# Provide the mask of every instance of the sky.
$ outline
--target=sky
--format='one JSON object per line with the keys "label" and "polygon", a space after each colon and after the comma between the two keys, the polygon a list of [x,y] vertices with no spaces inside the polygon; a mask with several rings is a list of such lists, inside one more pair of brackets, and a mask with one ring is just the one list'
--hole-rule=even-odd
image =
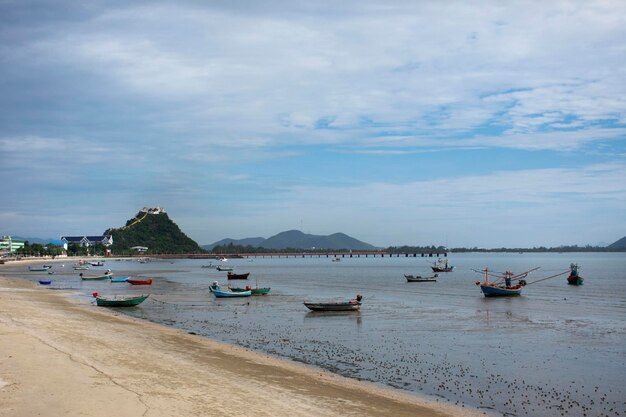
{"label": "sky", "polygon": [[99,234],[111,227],[121,227],[143,207],[162,206],[187,235],[203,245],[225,238],[267,237],[292,228],[319,235],[341,232],[376,246],[431,245],[487,248],[609,244],[626,235],[626,2],[622,1],[314,1],[0,1],[0,234],[45,238]]}

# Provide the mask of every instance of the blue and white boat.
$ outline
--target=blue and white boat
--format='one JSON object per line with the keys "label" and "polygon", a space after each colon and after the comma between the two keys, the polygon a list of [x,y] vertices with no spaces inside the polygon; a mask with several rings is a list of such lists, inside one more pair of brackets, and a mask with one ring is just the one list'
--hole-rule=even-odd
{"label": "blue and white boat", "polygon": [[480,288],[485,297],[496,297],[519,296],[523,288],[527,284],[524,278],[526,278],[530,272],[539,269],[538,267],[518,274],[508,271],[499,274],[493,282],[489,283],[489,271],[487,267],[482,271],[475,271],[478,272],[485,272],[485,282],[475,282]]}
{"label": "blue and white boat", "polygon": [[250,290],[246,291],[238,292],[227,291],[217,290],[212,290],[211,292],[213,293],[215,297],[220,298],[241,297],[248,297],[252,295],[252,293]]}
{"label": "blue and white boat", "polygon": [[124,277],[115,277],[114,279],[112,276],[110,281],[113,283],[116,283],[127,282],[130,277],[128,276]]}

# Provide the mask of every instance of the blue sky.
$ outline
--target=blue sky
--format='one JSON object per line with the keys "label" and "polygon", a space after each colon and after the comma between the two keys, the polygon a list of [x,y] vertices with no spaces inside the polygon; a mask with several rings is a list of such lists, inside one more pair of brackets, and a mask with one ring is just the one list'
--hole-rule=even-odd
{"label": "blue sky", "polygon": [[203,245],[223,238],[266,237],[291,228],[318,235],[343,232],[374,245],[426,245],[516,247],[610,243],[626,235],[626,3],[622,1],[504,2],[368,1],[324,2],[285,1],[77,2],[4,1],[0,3],[0,171],[1,178],[0,233],[38,237],[100,233],[110,227],[120,227],[143,206],[162,206],[188,235]]}

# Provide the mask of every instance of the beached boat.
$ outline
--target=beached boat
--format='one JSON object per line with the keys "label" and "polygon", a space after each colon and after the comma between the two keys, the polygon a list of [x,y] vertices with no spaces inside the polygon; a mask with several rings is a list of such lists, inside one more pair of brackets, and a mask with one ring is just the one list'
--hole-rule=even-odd
{"label": "beached boat", "polygon": [[52,281],[50,280],[38,280],[39,284],[42,285],[50,285]]}
{"label": "beached boat", "polygon": [[133,285],[151,285],[153,281],[152,279],[129,279],[131,278],[127,279],[127,282]]}
{"label": "beached boat", "polygon": [[447,259],[442,259],[440,258],[431,267],[434,273],[435,272],[451,272],[454,268],[454,266],[449,266],[448,261]]}
{"label": "beached boat", "polygon": [[91,262],[91,266],[104,266],[104,262],[100,261],[96,261],[98,262]]}
{"label": "beached boat", "polygon": [[81,280],[86,280],[84,281],[91,280],[106,280],[111,278],[112,276],[112,274],[108,273],[106,273],[103,275],[87,277],[82,274],[84,273],[80,273],[79,275],[81,278]]}
{"label": "beached boat", "polygon": [[115,283],[127,282],[130,277],[115,277],[115,278],[111,276],[110,282]]}
{"label": "beached boat", "polygon": [[233,292],[240,292],[251,291],[252,296],[253,295],[265,295],[269,293],[271,289],[271,287],[256,287],[254,288],[250,286],[246,286],[245,288],[235,288],[231,287],[230,290]]}
{"label": "beached boat", "polygon": [[248,277],[250,274],[251,273],[240,274],[236,274],[232,272],[228,272],[227,274],[227,278],[230,280],[240,279],[243,280],[248,279]]}
{"label": "beached boat", "polygon": [[357,294],[356,298],[348,301],[338,302],[304,302],[304,305],[308,308],[313,311],[356,311],[360,310],[362,297],[360,294]]}
{"label": "beached boat", "polygon": [[30,267],[30,266],[28,267],[29,271],[36,272],[47,271],[51,268],[49,266],[35,267]]}
{"label": "beached boat", "polygon": [[438,274],[436,274],[431,277],[424,277],[420,276],[406,275],[405,273],[404,277],[406,278],[407,282],[436,282],[437,280]]}
{"label": "beached boat", "polygon": [[570,273],[568,277],[567,278],[567,283],[570,285],[582,285],[584,280],[584,278],[578,275],[578,265],[573,263],[570,266]]}
{"label": "beached boat", "polygon": [[149,295],[131,296],[102,297],[97,293],[93,293],[94,297],[96,298],[96,302],[98,306],[119,307],[130,307],[139,305],[149,297]]}
{"label": "beached boat", "polygon": [[485,272],[485,282],[475,282],[480,288],[485,297],[496,297],[519,296],[523,288],[527,283],[525,280],[529,273],[540,268],[535,268],[525,272],[518,274],[508,271],[497,275],[494,281],[489,282],[489,271],[487,267],[485,270],[476,272]]}
{"label": "beached boat", "polygon": [[215,297],[221,298],[242,297],[247,297],[252,295],[251,291],[236,292],[228,291],[216,290],[212,290],[212,294],[213,293]]}
{"label": "beached boat", "polygon": [[231,267],[227,267],[219,265],[217,267],[216,265],[216,270],[221,271],[233,271],[233,268]]}

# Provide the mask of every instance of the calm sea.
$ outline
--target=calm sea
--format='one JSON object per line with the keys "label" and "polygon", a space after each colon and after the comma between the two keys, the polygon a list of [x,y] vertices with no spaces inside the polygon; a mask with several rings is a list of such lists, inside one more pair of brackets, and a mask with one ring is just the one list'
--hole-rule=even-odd
{"label": "calm sea", "polygon": [[[438,401],[478,408],[493,414],[519,416],[626,416],[626,254],[612,253],[520,254],[451,254],[448,259],[455,268],[452,273],[440,273],[437,282],[407,283],[402,274],[433,275],[429,267],[434,258],[343,258],[339,263],[327,258],[300,258],[230,259],[223,265],[234,266],[237,273],[251,272],[249,281],[230,281],[235,286],[255,285],[272,287],[268,296],[233,299],[216,299],[207,290],[215,279],[226,285],[226,273],[203,267],[208,260],[155,261],[144,264],[133,261],[107,261],[105,265],[119,276],[153,277],[155,282],[150,288],[105,282],[81,282],[69,262],[64,267],[54,266],[55,275],[15,272],[30,279],[53,277],[53,288],[77,288],[86,301],[93,290],[105,295],[149,292],[153,295],[139,307],[119,310],[133,316],[176,327],[208,337],[313,365],[353,378],[366,380],[420,395],[434,396]],[[472,269],[510,270],[518,273],[539,266],[526,280],[530,282],[568,270],[569,263],[579,263],[584,286],[567,286],[566,275],[526,286],[521,297],[502,299],[484,299],[475,283],[483,278]],[[360,313],[310,313],[302,303],[309,300],[348,299],[359,293],[365,298]]]}

